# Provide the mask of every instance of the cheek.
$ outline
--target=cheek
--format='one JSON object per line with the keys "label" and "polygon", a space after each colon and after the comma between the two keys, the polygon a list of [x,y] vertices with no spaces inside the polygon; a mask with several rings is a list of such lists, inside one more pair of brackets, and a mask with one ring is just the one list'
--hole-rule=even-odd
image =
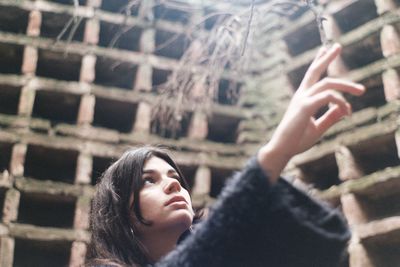
{"label": "cheek", "polygon": [[140,209],[142,216],[146,219],[150,220],[154,215],[158,209],[157,208],[153,199],[147,194],[141,194],[140,199]]}
{"label": "cheek", "polygon": [[192,212],[193,215],[194,213],[191,200],[190,193],[189,195],[188,191],[185,190],[185,197],[187,200],[189,204],[189,207]]}

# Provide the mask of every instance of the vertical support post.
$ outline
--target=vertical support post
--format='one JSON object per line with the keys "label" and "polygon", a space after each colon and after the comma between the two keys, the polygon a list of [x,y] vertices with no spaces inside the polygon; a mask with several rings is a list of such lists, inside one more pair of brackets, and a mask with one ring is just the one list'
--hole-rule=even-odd
{"label": "vertical support post", "polygon": [[81,229],[85,230],[89,228],[89,215],[90,211],[91,199],[88,195],[85,195],[78,197],[76,204],[74,218],[74,229]]}
{"label": "vertical support post", "polygon": [[84,95],[83,95],[81,100],[78,114],[77,123],[79,125],[89,125],[93,122],[95,105],[95,95],[86,94]]}
{"label": "vertical support post", "polygon": [[335,154],[336,161],[338,165],[339,173],[339,177],[342,181],[361,178],[364,174],[361,168],[357,163],[357,162],[349,148],[344,146],[341,146],[336,149]]}
{"label": "vertical support post", "polygon": [[80,153],[78,157],[77,164],[75,180],[75,184],[89,184],[91,183],[92,165],[92,156],[88,154],[84,153]]}
{"label": "vertical support post", "polygon": [[136,116],[133,129],[133,132],[143,133],[147,134],[150,132],[151,122],[151,116],[152,108],[150,104],[146,102],[140,102],[137,109]]}
{"label": "vertical support post", "polygon": [[367,250],[362,244],[358,243],[351,243],[349,247],[350,261],[350,267],[375,267],[377,266],[373,263],[371,255],[369,254]]}
{"label": "vertical support post", "polygon": [[15,241],[13,238],[7,237],[1,237],[0,240],[0,266],[5,267],[12,267],[13,265],[13,259],[14,253]]}
{"label": "vertical support post", "polygon": [[377,12],[380,16],[381,15],[392,10],[395,10],[397,6],[395,2],[396,1],[390,0],[375,0],[375,4],[377,8]]}
{"label": "vertical support post", "polygon": [[10,171],[11,175],[16,176],[23,176],[24,174],[24,168],[25,160],[27,149],[27,145],[25,144],[20,143],[14,145],[12,150],[10,164]]}
{"label": "vertical support post", "polygon": [[359,197],[358,197],[354,194],[345,194],[341,196],[341,205],[342,203],[343,212],[350,226],[358,225],[360,224],[367,223],[368,221],[367,207],[366,206]]}
{"label": "vertical support post", "polygon": [[211,190],[211,182],[212,176],[211,171],[208,167],[204,166],[199,166],[196,171],[195,177],[194,180],[194,185],[192,191],[193,201],[194,206],[198,206],[203,205],[209,195],[209,194]]}
{"label": "vertical support post", "polygon": [[85,262],[85,259],[87,251],[87,245],[83,242],[78,241],[74,241],[72,244],[71,251],[69,267],[77,267],[84,266]]}
{"label": "vertical support post", "polygon": [[398,72],[394,69],[390,68],[385,71],[382,75],[382,79],[384,88],[384,92],[386,101],[388,102],[396,100],[400,98],[400,77]]}
{"label": "vertical support post", "polygon": [[3,212],[3,223],[8,224],[17,220],[18,216],[18,211],[20,200],[20,192],[17,190],[12,188],[8,190],[7,190],[4,201]]}
{"label": "vertical support post", "polygon": [[205,140],[208,134],[208,126],[207,115],[203,113],[198,111],[199,112],[194,112],[194,113],[191,119],[188,131],[188,138],[192,139],[201,140]]}

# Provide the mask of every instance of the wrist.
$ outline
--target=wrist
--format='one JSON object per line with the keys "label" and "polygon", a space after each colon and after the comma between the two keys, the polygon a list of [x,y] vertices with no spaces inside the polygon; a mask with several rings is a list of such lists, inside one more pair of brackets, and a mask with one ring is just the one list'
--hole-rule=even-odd
{"label": "wrist", "polygon": [[275,183],[278,179],[282,171],[285,167],[291,157],[290,155],[284,155],[286,154],[272,143],[268,143],[261,148],[258,152],[257,157],[258,162],[266,174],[268,174],[271,183]]}

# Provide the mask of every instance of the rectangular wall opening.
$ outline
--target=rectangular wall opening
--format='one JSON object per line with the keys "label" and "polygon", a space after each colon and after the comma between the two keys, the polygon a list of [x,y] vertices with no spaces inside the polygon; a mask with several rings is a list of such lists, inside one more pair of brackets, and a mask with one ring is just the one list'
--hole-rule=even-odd
{"label": "rectangular wall opening", "polygon": [[232,175],[234,171],[234,170],[227,169],[221,168],[211,168],[211,185],[210,196],[213,198],[217,198],[221,192],[227,181]]}
{"label": "rectangular wall opening", "polygon": [[21,73],[21,69],[24,50],[24,47],[19,45],[12,45],[8,44],[0,43],[0,57],[2,62],[0,65],[0,73],[5,74],[19,74]]}
{"label": "rectangular wall opening", "polygon": [[108,128],[116,130],[120,132],[127,133],[131,131],[134,124],[136,115],[137,107],[136,103],[125,102],[106,98],[96,97],[95,109],[94,116],[93,125],[95,126]]}
{"label": "rectangular wall opening", "polygon": [[172,70],[168,70],[153,68],[152,71],[152,90],[154,93],[158,93],[161,85],[167,82],[168,78],[172,73]]}
{"label": "rectangular wall opening", "polygon": [[392,193],[382,196],[378,197],[370,196],[372,197],[364,196],[359,197],[359,200],[364,208],[363,212],[366,214],[368,221],[380,220],[387,217],[398,216],[400,215],[400,195],[396,193]]}
{"label": "rectangular wall opening", "polygon": [[288,72],[287,75],[290,82],[290,83],[295,90],[300,86],[301,82],[303,79],[306,72],[311,64],[311,62],[308,64],[306,64],[299,67]]}
{"label": "rectangular wall opening", "polygon": [[179,169],[180,169],[184,177],[187,182],[189,187],[189,188],[190,193],[192,189],[193,189],[195,177],[197,169],[197,166],[189,165],[179,165]]}
{"label": "rectangular wall opening", "polygon": [[98,57],[96,62],[95,69],[95,79],[94,83],[103,86],[117,87],[129,90],[133,90],[135,79],[136,79],[137,65],[129,62],[121,62],[110,58],[102,57]]}
{"label": "rectangular wall opening", "polygon": [[6,114],[15,115],[19,112],[18,111],[19,100],[21,92],[21,88],[19,87],[12,86],[8,85],[0,85],[0,113]]}
{"label": "rectangular wall opening", "polygon": [[100,31],[99,46],[117,48],[125,50],[136,51],[140,51],[140,40],[142,29],[138,27],[134,26],[123,25],[113,24],[107,22],[101,21],[100,24]]}
{"label": "rectangular wall opening", "polygon": [[398,155],[394,134],[393,132],[389,134],[384,134],[380,136],[369,139],[351,146],[349,148],[354,156],[359,166],[366,175],[370,174],[383,169],[387,167],[391,167],[400,165],[400,161]]}
{"label": "rectangular wall opening", "polygon": [[341,54],[342,58],[346,65],[350,69],[355,69],[360,68],[367,65],[384,58],[382,51],[380,39],[380,32],[375,32],[364,39],[356,43],[354,43],[348,46],[344,47]]}
{"label": "rectangular wall opening", "polygon": [[79,109],[80,101],[81,100],[79,95],[61,92],[48,91],[42,90],[37,90],[36,94],[33,108],[32,117],[36,117],[48,119],[55,123],[61,122],[70,123],[74,123],[76,122]]}
{"label": "rectangular wall opening", "polygon": [[190,19],[190,13],[187,12],[182,9],[186,8],[190,9],[190,5],[185,5],[184,2],[177,2],[176,4],[177,8],[173,8],[174,4],[163,4],[159,4],[155,5],[153,9],[155,18],[159,20],[166,20],[176,22],[180,22],[184,24],[188,23]]}
{"label": "rectangular wall opening", "polygon": [[236,141],[238,126],[241,120],[240,118],[230,117],[225,115],[217,114],[213,114],[208,121],[208,131],[207,140],[223,143],[235,143]]}
{"label": "rectangular wall opening", "polygon": [[241,84],[237,82],[224,79],[221,79],[219,83],[217,101],[219,104],[228,105],[236,105],[238,102],[240,95]]}
{"label": "rectangular wall opening", "polygon": [[3,217],[4,199],[5,200],[6,189],[4,188],[0,188],[0,221],[2,221]]}
{"label": "rectangular wall opening", "polygon": [[39,266],[44,267],[65,266],[69,266],[69,261],[71,250],[71,242],[61,241],[43,241],[35,240],[19,239],[15,239],[14,258],[14,267],[26,267]]}
{"label": "rectangular wall opening", "polygon": [[302,172],[302,178],[305,182],[310,183],[315,187],[321,190],[329,189],[331,186],[340,184],[341,182],[339,178],[339,173],[335,155],[332,153],[320,158],[315,160],[298,166]]}
{"label": "rectangular wall opening", "polygon": [[311,22],[296,30],[292,32],[288,35],[283,38],[287,45],[289,53],[293,56],[299,55],[320,45],[321,45],[321,41],[317,23],[314,19]]}
{"label": "rectangular wall opening", "polygon": [[[348,32],[378,17],[377,10],[374,0],[364,0],[360,1],[354,1],[349,5],[333,15],[334,18],[342,33]],[[357,17],[353,14],[363,14]]]}
{"label": "rectangular wall opening", "polygon": [[155,54],[161,56],[178,59],[180,59],[183,54],[189,45],[189,40],[184,34],[165,31],[157,30],[155,38],[156,42]]}
{"label": "rectangular wall opening", "polygon": [[96,185],[104,171],[111,165],[114,160],[110,158],[93,156],[92,171],[91,183],[92,185]]}
{"label": "rectangular wall opening", "polygon": [[29,145],[27,150],[25,162],[24,173],[24,177],[31,177],[40,180],[50,180],[68,183],[72,184],[74,181],[76,169],[76,164],[78,155],[78,151],[51,148],[37,145]]}
{"label": "rectangular wall opening", "polygon": [[[61,4],[68,5],[74,5],[74,0],[47,0],[47,1]],[[85,6],[87,1],[85,0],[78,0],[79,4],[79,6]]]}
{"label": "rectangular wall opening", "polygon": [[361,96],[356,97],[349,94],[345,94],[346,98],[352,106],[353,112],[355,112],[368,107],[379,107],[387,104],[385,99],[385,95],[383,85],[382,78],[381,74],[376,76],[370,77],[360,82],[366,87],[366,92]]}
{"label": "rectangular wall opening", "polygon": [[101,9],[109,12],[118,13],[128,14],[136,16],[138,15],[139,5],[140,7],[140,1],[136,1],[118,0],[115,0],[111,1],[102,1],[101,8]]}
{"label": "rectangular wall opening", "polygon": [[43,37],[55,39],[66,29],[66,30],[62,35],[60,40],[66,41],[70,39],[70,35],[72,37],[71,41],[75,41],[82,42],[83,40],[84,32],[86,20],[84,19],[73,23],[67,28],[69,22],[72,18],[72,16],[67,14],[54,13],[48,12],[42,12],[41,36]]}
{"label": "rectangular wall opening", "polygon": [[206,30],[211,30],[216,25],[220,25],[225,20],[230,17],[228,15],[222,14],[218,10],[209,8],[206,8],[204,13],[206,18],[204,22],[204,26]]}
{"label": "rectangular wall opening", "polygon": [[40,194],[36,194],[22,193],[19,206],[17,222],[19,223],[28,224],[45,227],[68,228],[72,228],[73,226],[75,207],[76,199],[71,197]]}
{"label": "rectangular wall opening", "polygon": [[69,81],[79,81],[80,75],[82,56],[76,54],[68,53],[56,52],[43,50],[39,50],[39,56],[38,58],[36,75],[43,77]]}
{"label": "rectangular wall opening", "polygon": [[0,10],[0,31],[16,33],[17,34],[25,34],[26,32],[27,27],[28,23],[29,13],[27,10],[23,10],[16,7],[7,6],[3,6]]}
{"label": "rectangular wall opening", "polygon": [[160,136],[164,138],[177,139],[187,136],[190,122],[192,115],[192,113],[186,113],[182,115],[182,118],[180,122],[176,122],[176,124],[172,125],[167,125],[167,118],[165,117],[157,117],[152,120],[151,125],[151,133]]}
{"label": "rectangular wall opening", "polygon": [[377,244],[366,244],[367,251],[370,258],[372,262],[373,266],[382,267],[398,267],[400,260],[400,240],[394,241],[387,240],[387,241],[380,242]]}
{"label": "rectangular wall opening", "polygon": [[13,144],[9,143],[0,142],[0,174],[4,171],[9,169],[11,158]]}

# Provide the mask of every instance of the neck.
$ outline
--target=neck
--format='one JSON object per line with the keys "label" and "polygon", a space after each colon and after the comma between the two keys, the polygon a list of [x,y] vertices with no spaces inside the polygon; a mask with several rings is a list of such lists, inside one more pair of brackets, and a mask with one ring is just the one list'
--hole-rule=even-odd
{"label": "neck", "polygon": [[174,249],[180,236],[182,233],[182,231],[163,230],[157,231],[153,229],[149,229],[146,234],[142,235],[140,238],[140,240],[146,249],[152,263],[159,261],[162,257],[166,255]]}

